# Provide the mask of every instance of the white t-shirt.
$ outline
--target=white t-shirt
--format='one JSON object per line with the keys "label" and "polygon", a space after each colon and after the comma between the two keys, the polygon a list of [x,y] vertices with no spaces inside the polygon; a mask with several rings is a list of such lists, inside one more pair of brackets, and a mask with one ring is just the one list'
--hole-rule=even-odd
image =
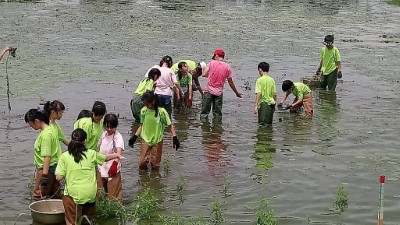
{"label": "white t-shirt", "polygon": [[[124,152],[124,141],[122,135],[117,131],[112,135],[107,135],[107,131],[104,131],[101,136],[99,140],[98,147],[99,145],[99,152],[102,154],[111,154],[116,153],[117,149],[117,148],[121,148]],[[100,164],[98,167],[102,177],[107,178],[108,178],[108,172],[114,160],[111,160],[107,162],[100,166]],[[121,168],[121,164],[119,161],[118,165],[118,169],[117,172],[120,172]]]}
{"label": "white t-shirt", "polygon": [[153,66],[146,72],[145,77],[146,78],[148,78],[148,75],[151,69],[155,68],[160,69],[160,66],[159,65],[155,65]]}
{"label": "white t-shirt", "polygon": [[172,88],[176,85],[174,84],[178,83],[175,73],[170,68],[166,67],[160,67],[159,69],[161,73],[161,76],[154,82],[156,83],[155,94],[160,95],[173,96],[173,93]]}

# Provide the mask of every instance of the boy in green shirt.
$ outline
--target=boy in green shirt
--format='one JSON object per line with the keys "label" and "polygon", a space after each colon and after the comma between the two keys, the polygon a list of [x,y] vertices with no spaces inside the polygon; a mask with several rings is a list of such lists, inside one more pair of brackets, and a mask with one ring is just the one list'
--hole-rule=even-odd
{"label": "boy in green shirt", "polygon": [[290,109],[291,112],[297,112],[303,105],[306,116],[311,117],[313,116],[313,110],[312,93],[309,87],[303,83],[299,82],[293,83],[293,82],[289,80],[285,80],[282,85],[282,90],[287,93],[286,94],[281,103],[282,104],[284,103],[289,95],[292,94],[296,97],[295,98],[292,104],[286,107],[285,109]]}
{"label": "boy in green shirt", "polygon": [[80,128],[84,130],[87,134],[87,139],[86,146],[88,149],[92,149],[98,151],[99,151],[98,144],[100,138],[103,131],[103,118],[106,112],[106,106],[103,102],[97,101],[96,101],[93,106],[92,111],[93,115],[91,118],[87,117],[82,118],[75,122],[74,126],[74,130],[78,128]]}
{"label": "boy in green shirt", "polygon": [[334,35],[327,35],[324,40],[325,47],[322,48],[320,55],[321,59],[319,67],[316,73],[318,75],[320,74],[322,68],[322,73],[320,81],[321,88],[325,90],[328,85],[328,90],[334,91],[336,88],[338,78],[342,78],[341,56],[338,48],[333,45],[334,41]]}
{"label": "boy in green shirt", "polygon": [[256,115],[258,112],[258,121],[260,125],[271,125],[273,120],[273,114],[275,110],[276,96],[276,88],[274,79],[268,75],[269,69],[269,64],[265,62],[261,62],[258,66],[259,75],[260,75],[256,82],[256,86],[255,90],[256,96],[254,111]]}

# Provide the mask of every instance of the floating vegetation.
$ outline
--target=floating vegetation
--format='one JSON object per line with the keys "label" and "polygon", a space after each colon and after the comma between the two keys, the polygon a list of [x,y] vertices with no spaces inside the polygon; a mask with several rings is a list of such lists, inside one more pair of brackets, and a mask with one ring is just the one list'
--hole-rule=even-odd
{"label": "floating vegetation", "polygon": [[276,225],[277,223],[276,217],[275,216],[273,210],[269,207],[268,202],[265,198],[262,198],[259,204],[256,209],[257,221],[257,225]]}
{"label": "floating vegetation", "polygon": [[170,172],[170,168],[171,160],[169,154],[166,158],[166,159],[163,160],[163,165],[164,173],[167,174]]}
{"label": "floating vegetation", "polygon": [[232,193],[229,192],[229,187],[230,183],[227,175],[224,176],[223,188],[222,192],[225,198],[233,195],[232,194]]}
{"label": "floating vegetation", "polygon": [[184,175],[181,175],[179,179],[179,181],[176,188],[178,198],[179,202],[179,204],[183,204],[184,200],[183,193],[185,189],[187,183],[186,178]]}
{"label": "floating vegetation", "polygon": [[217,201],[215,201],[212,206],[211,213],[211,223],[215,225],[224,223],[225,222],[225,218],[223,217],[221,203],[220,203]]}
{"label": "floating vegetation", "polygon": [[335,208],[339,213],[343,213],[346,208],[348,208],[348,197],[343,185],[344,184],[340,185],[337,193],[336,200],[334,204]]}
{"label": "floating vegetation", "polygon": [[400,0],[389,0],[388,3],[392,5],[395,5],[400,6]]}
{"label": "floating vegetation", "polygon": [[202,216],[193,217],[185,218],[176,213],[172,213],[172,215],[170,216],[164,215],[160,215],[160,222],[164,225],[210,225],[210,222],[207,220]]}

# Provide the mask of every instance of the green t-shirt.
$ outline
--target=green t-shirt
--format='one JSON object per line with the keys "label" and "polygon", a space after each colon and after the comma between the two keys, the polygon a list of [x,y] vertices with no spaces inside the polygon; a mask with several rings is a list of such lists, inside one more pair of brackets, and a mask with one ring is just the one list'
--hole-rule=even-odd
{"label": "green t-shirt", "polygon": [[57,135],[58,142],[56,148],[57,148],[58,156],[59,157],[60,157],[62,153],[62,149],[60,141],[64,141],[66,138],[59,124],[57,123],[50,123],[50,125],[54,130],[54,131]]}
{"label": "green t-shirt", "polygon": [[194,70],[196,69],[197,65],[198,64],[194,61],[190,60],[180,60],[180,61],[174,64],[173,65],[171,68],[176,75],[179,69],[178,70],[178,66],[179,62],[186,62],[187,65],[189,69]]}
{"label": "green t-shirt", "polygon": [[144,141],[150,145],[154,145],[158,143],[163,140],[163,135],[165,127],[171,125],[171,121],[167,111],[163,108],[159,107],[158,110],[158,115],[159,116],[155,117],[155,111],[147,108],[148,107],[143,107],[141,111],[141,118],[142,128],[141,137]]}
{"label": "green t-shirt", "polygon": [[153,86],[154,82],[152,79],[147,79],[147,78],[143,80],[139,83],[139,84],[137,88],[134,93],[139,96],[141,96],[147,91],[152,91],[154,90]]}
{"label": "green t-shirt", "polygon": [[192,85],[193,83],[193,79],[191,74],[189,72],[186,76],[182,76],[182,79],[179,80],[179,77],[177,75],[177,81],[178,79],[181,87],[188,87]]}
{"label": "green t-shirt", "polygon": [[50,126],[48,126],[48,127],[41,131],[38,136],[34,144],[34,161],[35,165],[38,169],[43,167],[44,159],[45,157],[50,156],[51,160],[50,161],[50,166],[57,164],[59,157],[59,152],[56,146],[60,144],[57,138],[57,134],[55,132],[54,128]]}
{"label": "green t-shirt", "polygon": [[339,51],[337,47],[333,47],[332,49],[328,49],[327,47],[323,47],[320,54],[320,57],[322,61],[322,71],[323,75],[327,75],[332,72],[337,68],[336,62],[340,62],[341,60],[340,52]]}
{"label": "green t-shirt", "polygon": [[299,100],[303,99],[305,95],[306,95],[311,91],[309,87],[305,84],[300,82],[295,82],[294,84],[295,88],[293,89],[292,94]]}
{"label": "green t-shirt", "polygon": [[65,187],[64,194],[73,198],[74,202],[78,204],[82,204],[95,201],[97,189],[96,172],[96,164],[102,165],[106,160],[106,156],[95,151],[96,150],[87,149],[84,153],[87,157],[83,156],[83,159],[78,163],[74,162],[74,157],[68,152],[64,152],[60,158],[56,169],[55,174],[60,176],[64,176],[66,182]]}
{"label": "green t-shirt", "polygon": [[258,107],[262,102],[268,103],[267,104],[271,105],[275,104],[275,100],[274,97],[276,93],[276,87],[274,79],[267,74],[269,73],[265,73],[265,74],[257,79],[256,84],[255,92],[256,94],[260,94],[260,99],[258,103]]}
{"label": "green t-shirt", "polygon": [[92,149],[98,151],[99,151],[98,144],[100,138],[103,131],[103,120],[102,120],[98,123],[94,123],[92,118],[88,117],[84,118],[82,118],[74,123],[74,130],[78,128],[80,128],[84,130],[87,134],[87,141],[86,146],[88,149]]}

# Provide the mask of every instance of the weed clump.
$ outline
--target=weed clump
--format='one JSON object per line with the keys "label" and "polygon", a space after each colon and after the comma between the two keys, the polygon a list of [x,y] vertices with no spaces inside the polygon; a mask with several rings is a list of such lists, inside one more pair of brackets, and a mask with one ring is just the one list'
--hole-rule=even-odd
{"label": "weed clump", "polygon": [[343,185],[340,185],[337,193],[336,200],[334,204],[335,208],[339,213],[343,213],[346,208],[348,208],[348,197]]}
{"label": "weed clump", "polygon": [[268,202],[265,198],[262,198],[257,208],[256,209],[257,221],[257,225],[277,225],[277,221],[275,216],[273,210],[269,207]]}

